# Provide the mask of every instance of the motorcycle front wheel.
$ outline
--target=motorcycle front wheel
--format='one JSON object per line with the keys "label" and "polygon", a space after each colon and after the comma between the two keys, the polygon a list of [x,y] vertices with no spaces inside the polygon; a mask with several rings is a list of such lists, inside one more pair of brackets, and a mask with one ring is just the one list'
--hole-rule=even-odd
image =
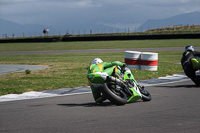
{"label": "motorcycle front wheel", "polygon": [[112,88],[111,89],[111,85],[107,83],[104,83],[102,87],[101,91],[106,98],[114,104],[119,105],[123,105],[127,103],[127,99],[128,99],[125,93],[121,90],[116,90]]}
{"label": "motorcycle front wheel", "polygon": [[144,101],[150,101],[152,98],[150,93],[145,89],[141,90],[140,90],[142,97],[141,99]]}

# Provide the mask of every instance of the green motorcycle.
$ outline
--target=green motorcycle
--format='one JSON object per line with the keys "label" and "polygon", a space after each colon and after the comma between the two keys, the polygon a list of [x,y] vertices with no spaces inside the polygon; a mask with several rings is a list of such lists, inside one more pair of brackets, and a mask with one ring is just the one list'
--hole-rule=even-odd
{"label": "green motorcycle", "polygon": [[104,82],[102,88],[101,86],[101,91],[104,97],[106,97],[108,100],[117,105],[123,105],[127,103],[133,102],[142,99],[140,100],[146,101],[150,101],[152,98],[149,92],[142,86],[138,85],[138,84],[134,77],[129,68],[125,67],[123,68],[119,66],[116,67],[122,72],[120,73],[116,73],[112,76],[108,76],[106,80],[106,82]]}

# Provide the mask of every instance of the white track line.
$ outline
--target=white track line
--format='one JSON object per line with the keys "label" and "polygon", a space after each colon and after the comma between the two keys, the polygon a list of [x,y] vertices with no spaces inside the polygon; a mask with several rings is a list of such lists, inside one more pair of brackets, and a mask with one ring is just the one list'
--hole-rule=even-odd
{"label": "white track line", "polygon": [[[70,88],[64,88],[56,90],[49,90],[38,92],[33,91],[24,93],[22,94],[11,94],[0,96],[0,102],[13,101],[19,100],[32,99],[45,98],[49,97],[66,96],[81,94],[84,94],[91,93],[91,90],[89,86],[88,87],[84,87]],[[139,81],[137,82],[141,84],[141,85],[148,86],[154,86],[164,84],[174,83],[188,81],[191,79],[188,79],[185,75],[181,74],[176,74],[172,76],[161,77],[156,79],[145,80]]]}

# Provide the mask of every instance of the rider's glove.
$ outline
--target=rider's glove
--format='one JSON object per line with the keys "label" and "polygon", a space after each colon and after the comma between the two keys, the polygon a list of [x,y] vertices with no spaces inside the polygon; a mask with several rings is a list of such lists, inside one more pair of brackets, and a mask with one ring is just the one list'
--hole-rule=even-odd
{"label": "rider's glove", "polygon": [[145,89],[144,88],[144,86],[143,86],[139,84],[138,83],[138,88],[141,90]]}
{"label": "rider's glove", "polygon": [[122,67],[124,68],[128,66],[128,65],[124,63]]}
{"label": "rider's glove", "polygon": [[121,68],[121,69],[123,72],[128,65],[124,63]]}

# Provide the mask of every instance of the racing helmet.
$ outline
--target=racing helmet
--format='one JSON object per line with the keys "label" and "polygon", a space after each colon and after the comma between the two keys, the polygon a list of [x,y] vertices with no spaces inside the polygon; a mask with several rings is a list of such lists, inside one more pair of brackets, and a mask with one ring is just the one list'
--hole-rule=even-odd
{"label": "racing helmet", "polygon": [[185,47],[185,51],[194,51],[194,47],[192,45],[188,45]]}
{"label": "racing helmet", "polygon": [[104,62],[99,58],[94,58],[92,62],[92,64],[98,64]]}

